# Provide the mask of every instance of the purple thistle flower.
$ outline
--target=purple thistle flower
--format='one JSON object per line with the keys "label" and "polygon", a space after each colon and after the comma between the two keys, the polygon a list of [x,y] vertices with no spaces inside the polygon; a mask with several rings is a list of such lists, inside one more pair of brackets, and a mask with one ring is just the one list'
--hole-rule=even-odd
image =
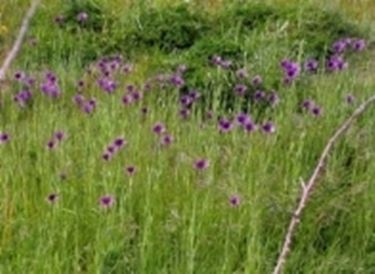
{"label": "purple thistle flower", "polygon": [[266,123],[262,125],[262,129],[264,133],[274,133],[276,131],[275,127],[272,122],[266,122]]}
{"label": "purple thistle flower", "polygon": [[275,106],[279,103],[280,99],[276,91],[271,91],[270,95],[269,93],[267,100],[268,98],[268,101],[271,105],[272,106],[274,107]]}
{"label": "purple thistle flower", "polygon": [[243,129],[244,127],[245,132],[250,133],[256,131],[257,127],[255,123],[253,121],[249,120],[250,121],[246,121],[243,125]]}
{"label": "purple thistle flower", "polygon": [[254,101],[257,102],[258,102],[264,99],[266,96],[265,92],[260,90],[258,90],[254,93],[253,98],[254,96]]}
{"label": "purple thistle flower", "polygon": [[118,150],[124,147],[127,143],[125,139],[121,137],[116,138],[113,142],[113,144],[116,149],[117,150]]}
{"label": "purple thistle flower", "polygon": [[236,84],[235,88],[234,86],[234,91],[237,96],[244,96],[247,90],[247,86],[243,84]]}
{"label": "purple thistle flower", "polygon": [[132,165],[128,166],[125,168],[125,170],[128,176],[133,176],[136,172],[136,167]]}
{"label": "purple thistle flower", "polygon": [[263,81],[260,75],[256,75],[252,80],[253,87],[254,86],[260,86],[263,82]]}
{"label": "purple thistle flower", "polygon": [[339,54],[343,53],[345,50],[347,46],[347,43],[343,40],[339,40],[335,42],[334,42],[332,46],[332,51],[333,49],[334,53]]}
{"label": "purple thistle flower", "polygon": [[79,23],[83,23],[87,21],[88,19],[88,14],[85,12],[80,12],[77,16],[77,20]]}
{"label": "purple thistle flower", "polygon": [[214,116],[214,115],[213,111],[207,111],[205,117],[206,115],[206,119],[211,120]]}
{"label": "purple thistle flower", "polygon": [[10,141],[10,135],[8,133],[4,133],[0,132],[0,144],[4,144]]}
{"label": "purple thistle flower", "polygon": [[60,196],[56,193],[52,193],[47,196],[47,200],[50,204],[54,204],[58,201],[59,197]]}
{"label": "purple thistle flower", "polygon": [[143,96],[142,92],[138,91],[135,91],[131,93],[131,96],[134,102],[141,100],[143,97]]}
{"label": "purple thistle flower", "polygon": [[352,95],[347,95],[345,98],[346,102],[349,104],[353,104],[355,100],[355,97]]}
{"label": "purple thistle flower", "polygon": [[310,58],[312,59],[307,59],[304,64],[304,68],[306,72],[308,72],[312,73],[317,71],[318,70],[319,62],[315,59],[314,59]]}
{"label": "purple thistle flower", "polygon": [[111,154],[107,152],[106,152],[102,154],[102,159],[106,161],[110,161],[112,157],[112,154]]}
{"label": "purple thistle flower", "polygon": [[222,61],[222,57],[218,56],[219,55],[214,55],[211,60],[212,64],[217,65],[221,65]]}
{"label": "purple thistle flower", "polygon": [[115,202],[115,200],[113,196],[111,195],[105,195],[101,197],[100,196],[99,203],[102,208],[109,208],[113,206]]}
{"label": "purple thistle flower", "polygon": [[187,108],[181,108],[183,109],[179,110],[179,114],[182,119],[186,119],[189,118],[189,117],[191,113],[189,109]]}
{"label": "purple thistle flower", "polygon": [[302,103],[302,108],[306,110],[311,110],[314,106],[314,102],[311,100],[306,99],[306,101],[305,99]]}
{"label": "purple thistle flower", "polygon": [[199,159],[194,162],[194,168],[197,170],[204,170],[208,168],[210,164],[208,160],[206,159]]}
{"label": "purple thistle flower", "polygon": [[363,51],[366,47],[366,41],[363,39],[357,39],[359,40],[354,40],[352,43],[352,47],[354,51]]}
{"label": "purple thistle flower", "polygon": [[125,95],[122,97],[122,103],[125,105],[131,105],[129,104],[133,103],[133,97],[129,94]]}
{"label": "purple thistle flower", "polygon": [[228,60],[222,60],[220,64],[221,68],[225,69],[229,69],[232,65],[232,61]]}
{"label": "purple thistle flower", "polygon": [[15,80],[20,81],[23,79],[24,79],[25,75],[24,73],[25,72],[17,71],[14,75]]}
{"label": "purple thistle flower", "polygon": [[285,59],[281,62],[281,66],[284,72],[284,82],[285,84],[289,84],[291,83],[299,76],[300,72],[300,65],[297,63],[287,59]]}
{"label": "purple thistle flower", "polygon": [[231,131],[232,127],[232,122],[229,120],[225,118],[221,118],[219,121],[218,127],[221,134],[222,133],[226,133],[230,131]]}
{"label": "purple thistle flower", "polygon": [[132,72],[133,68],[134,67],[130,64],[124,64],[123,68],[122,69],[125,74],[128,74]]}
{"label": "purple thistle flower", "polygon": [[165,135],[161,137],[161,142],[160,140],[161,145],[166,146],[168,146],[172,144],[174,140],[173,136],[168,134],[166,135]]}
{"label": "purple thistle flower", "polygon": [[164,134],[162,133],[166,132],[166,127],[160,122],[156,123],[153,127],[153,132],[159,135]]}
{"label": "purple thistle flower", "polygon": [[315,116],[320,116],[322,112],[321,108],[318,106],[314,106],[311,110],[312,114]]}
{"label": "purple thistle flower", "polygon": [[85,102],[83,106],[82,107],[82,111],[88,114],[92,113],[94,111],[95,107],[91,104],[89,102]]}
{"label": "purple thistle flower", "polygon": [[170,79],[170,83],[177,88],[180,88],[185,85],[185,82],[181,75],[177,74],[173,74],[175,75],[172,75]]}
{"label": "purple thistle flower", "polygon": [[47,148],[50,150],[54,149],[55,147],[56,149],[56,144],[54,140],[49,140],[47,143]]}
{"label": "purple thistle flower", "polygon": [[248,77],[248,74],[245,68],[241,68],[243,69],[238,69],[235,74],[236,74],[236,77],[242,80]]}
{"label": "purple thistle flower", "polygon": [[239,113],[236,117],[236,121],[237,121],[239,125],[243,125],[250,121],[251,121],[251,119],[249,115],[245,113]]}
{"label": "purple thistle flower", "polygon": [[348,67],[348,63],[344,60],[342,56],[332,55],[328,60],[326,64],[327,69],[330,71],[338,71],[346,69]]}
{"label": "purple thistle flower", "polygon": [[241,201],[240,197],[237,195],[233,195],[229,198],[229,202],[232,207],[238,207],[240,205]]}
{"label": "purple thistle flower", "polygon": [[180,104],[184,107],[188,107],[193,103],[193,99],[188,95],[183,95],[180,99]]}
{"label": "purple thistle flower", "polygon": [[73,101],[76,105],[81,106],[83,105],[85,101],[85,97],[83,95],[79,94],[78,94],[73,97]]}
{"label": "purple thistle flower", "polygon": [[64,140],[62,139],[65,139],[65,133],[62,131],[58,131],[54,133],[54,138],[58,141],[60,142]]}
{"label": "purple thistle flower", "polygon": [[198,91],[194,90],[191,90],[188,94],[188,95],[194,103],[196,101],[201,97],[201,95]]}

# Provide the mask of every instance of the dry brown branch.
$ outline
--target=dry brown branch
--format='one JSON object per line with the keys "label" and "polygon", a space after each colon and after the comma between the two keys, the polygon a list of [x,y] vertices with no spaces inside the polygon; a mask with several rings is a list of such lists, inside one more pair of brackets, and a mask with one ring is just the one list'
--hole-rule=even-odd
{"label": "dry brown branch", "polygon": [[290,251],[291,247],[292,240],[303,211],[311,195],[313,189],[317,183],[317,179],[321,173],[327,159],[332,148],[337,141],[341,135],[343,135],[353,122],[357,118],[367,110],[372,103],[375,103],[375,96],[372,96],[366,101],[358,107],[348,119],[338,128],[334,134],[329,140],[325,147],[315,168],[312,175],[306,185],[303,181],[301,184],[302,189],[298,204],[291,218],[289,225],[283,244],[281,251],[278,258],[277,263],[273,271],[273,274],[281,274],[284,266],[286,262],[287,257]]}
{"label": "dry brown branch", "polygon": [[15,42],[12,48],[7,55],[5,60],[2,65],[0,69],[0,81],[3,81],[5,78],[6,72],[14,58],[17,56],[18,51],[19,51],[23,41],[25,35],[27,31],[29,26],[30,20],[33,16],[35,13],[37,7],[40,2],[40,0],[34,0],[31,5],[28,11],[23,20],[19,33]]}

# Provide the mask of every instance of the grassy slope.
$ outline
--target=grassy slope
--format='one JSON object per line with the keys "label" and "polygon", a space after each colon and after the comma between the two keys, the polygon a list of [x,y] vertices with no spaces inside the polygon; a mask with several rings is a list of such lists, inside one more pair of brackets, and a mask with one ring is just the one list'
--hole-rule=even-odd
{"label": "grassy slope", "polygon": [[[354,108],[344,103],[343,98],[349,91],[357,97],[357,104],[375,91],[373,53],[367,53],[351,58],[350,69],[341,74],[309,76],[305,85],[280,90],[281,102],[276,110],[267,114],[277,124],[277,135],[265,137],[259,132],[249,136],[238,132],[223,136],[217,133],[214,123],[200,131],[198,117],[182,123],[177,116],[175,104],[167,103],[163,109],[155,103],[157,94],[150,95],[147,99],[151,113],[145,121],[139,117],[139,106],[124,108],[120,102],[120,94],[110,97],[92,89],[100,103],[97,112],[89,119],[70,104],[74,82],[81,77],[82,69],[78,56],[71,56],[68,64],[61,64],[58,58],[46,61],[36,67],[48,67],[57,72],[67,95],[57,103],[52,103],[46,98],[38,96],[32,109],[19,112],[6,96],[4,105],[0,110],[0,130],[12,132],[13,140],[9,145],[1,147],[0,174],[0,221],[4,224],[0,229],[0,273],[46,273],[110,273],[111,268],[115,273],[268,273],[272,268],[286,225],[299,190],[299,177],[306,178],[331,132]],[[374,110],[370,110],[350,131],[347,138],[338,144],[300,227],[286,273],[373,273],[375,269],[374,211],[375,191],[372,181],[375,176]],[[266,35],[254,34],[254,41],[245,41],[249,45],[268,42],[269,46],[257,49],[254,59],[248,58],[254,73],[261,72],[264,76],[268,70],[275,71],[287,47],[278,45],[278,34],[271,31]],[[166,61],[163,52],[139,57],[135,73],[123,81],[127,83],[141,83],[152,68]],[[122,133],[130,145],[110,163],[105,164],[99,159],[103,146]],[[158,141],[151,131],[152,124],[164,120],[177,141],[170,149],[161,149],[156,145]],[[315,99],[325,110],[321,119],[295,113],[299,96]],[[55,129],[67,130],[68,138],[61,148],[51,153],[43,146]],[[39,48],[26,50],[14,67],[33,69]],[[96,199],[106,193],[116,194],[117,206],[106,213],[99,209]],[[198,175],[190,166],[197,157],[208,157],[212,167]],[[41,38],[55,29],[45,24],[49,19],[39,18],[39,26],[33,34]],[[123,165],[136,164],[140,172],[133,178],[127,178],[123,173]],[[60,193],[61,199],[53,208],[45,202],[45,196],[54,191]],[[229,208],[228,197],[237,192],[243,200],[240,208]],[[58,4],[47,4],[43,8],[53,14],[60,9]],[[366,8],[361,23],[366,24],[371,16],[370,8]],[[65,170],[69,176],[66,182],[61,182],[57,174]],[[55,45],[57,54],[62,47],[70,45],[60,39]],[[108,9],[115,9],[115,5],[107,1]],[[347,9],[349,13],[358,14],[354,9]]]}

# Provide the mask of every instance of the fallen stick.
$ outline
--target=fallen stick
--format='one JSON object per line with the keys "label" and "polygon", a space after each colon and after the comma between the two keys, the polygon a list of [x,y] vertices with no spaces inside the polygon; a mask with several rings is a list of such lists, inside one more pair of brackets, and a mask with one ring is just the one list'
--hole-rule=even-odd
{"label": "fallen stick", "polygon": [[284,266],[286,262],[287,257],[290,251],[293,237],[297,226],[300,221],[301,215],[310,197],[314,187],[317,183],[317,179],[321,173],[330,152],[332,148],[337,141],[341,135],[343,135],[353,122],[357,118],[367,110],[372,103],[375,103],[375,96],[372,96],[366,101],[358,107],[348,119],[338,128],[334,134],[329,140],[324,149],[321,155],[317,165],[314,170],[312,175],[308,181],[308,183],[301,182],[302,192],[297,206],[291,218],[287,232],[285,236],[284,242],[275,267],[272,274],[281,274]]}
{"label": "fallen stick", "polygon": [[37,0],[33,1],[28,11],[23,20],[19,33],[15,42],[11,50],[7,55],[5,60],[2,65],[0,69],[0,81],[6,80],[5,79],[6,72],[14,58],[17,56],[18,51],[19,51],[23,41],[25,35],[27,31],[29,26],[30,20],[32,18],[36,11],[37,7],[40,2],[40,0]]}

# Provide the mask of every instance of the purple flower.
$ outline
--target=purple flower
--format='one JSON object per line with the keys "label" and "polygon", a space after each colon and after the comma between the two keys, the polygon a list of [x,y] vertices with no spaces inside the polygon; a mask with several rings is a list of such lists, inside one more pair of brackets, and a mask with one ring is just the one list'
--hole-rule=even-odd
{"label": "purple flower", "polygon": [[310,58],[312,59],[307,59],[304,64],[304,68],[306,72],[316,72],[318,70],[319,62],[315,59],[314,59]]}
{"label": "purple flower", "polygon": [[166,146],[168,146],[172,144],[174,140],[173,136],[168,134],[165,135],[161,137],[161,142],[160,140],[161,145]]}
{"label": "purple flower", "polygon": [[73,101],[76,105],[81,106],[82,106],[85,101],[85,97],[83,95],[79,94],[78,94],[73,97]]}
{"label": "purple flower", "polygon": [[113,206],[115,202],[115,200],[113,196],[111,195],[105,195],[101,197],[100,196],[99,203],[102,208],[109,208]]}
{"label": "purple flower", "polygon": [[14,75],[15,80],[20,81],[23,79],[24,79],[25,75],[24,73],[25,72],[17,71]]}
{"label": "purple flower", "polygon": [[334,42],[332,46],[332,51],[333,49],[334,53],[339,54],[343,53],[345,50],[347,46],[347,43],[343,40],[339,40],[335,42]]}
{"label": "purple flower", "polygon": [[344,60],[342,56],[332,55],[328,60],[326,64],[327,69],[330,71],[338,71],[346,69],[348,67],[348,63]]}
{"label": "purple flower", "polygon": [[223,58],[217,55],[214,55],[211,60],[211,62],[215,65],[221,65],[222,59]]}
{"label": "purple flower", "polygon": [[233,195],[229,198],[229,202],[232,207],[238,207],[240,205],[241,201],[240,197],[237,195]]}
{"label": "purple flower", "polygon": [[228,60],[222,60],[220,64],[220,66],[224,69],[229,69],[232,65],[232,61]]}
{"label": "purple flower", "polygon": [[107,161],[111,160],[112,156],[110,153],[106,152],[102,154],[102,159],[106,161]]}
{"label": "purple flower", "polygon": [[283,70],[284,74],[284,83],[288,84],[291,83],[299,76],[300,72],[300,66],[299,64],[288,59],[284,59],[281,63],[281,66]]}
{"label": "purple flower", "polygon": [[113,144],[117,150],[118,150],[124,147],[127,143],[125,139],[121,137],[116,138],[113,142]]}
{"label": "purple flower", "polygon": [[244,96],[247,90],[247,86],[243,84],[238,84],[234,87],[234,91],[236,95],[240,96]]}
{"label": "purple flower", "polygon": [[133,68],[134,67],[130,64],[124,64],[123,68],[122,69],[125,74],[128,74],[132,72]]}
{"label": "purple flower", "polygon": [[225,118],[221,118],[219,121],[218,126],[220,132],[222,133],[226,133],[230,131],[231,131],[232,127],[232,122],[229,120]]}
{"label": "purple flower", "polygon": [[355,101],[355,97],[352,95],[347,95],[345,98],[346,102],[349,104],[351,104]]}
{"label": "purple flower", "polygon": [[260,75],[256,75],[252,80],[253,87],[254,86],[260,86],[263,82],[263,81]]}
{"label": "purple flower", "polygon": [[180,99],[180,104],[184,107],[189,107],[193,102],[193,98],[192,100],[191,96],[187,95],[183,95]]}
{"label": "purple flower", "polygon": [[256,124],[253,121],[249,120],[250,121],[246,121],[243,125],[243,129],[244,127],[245,132],[249,133],[254,132],[257,128]]}
{"label": "purple flower", "polygon": [[267,122],[262,125],[262,129],[264,133],[274,133],[276,131],[275,127],[272,122]]}
{"label": "purple flower", "polygon": [[24,107],[31,99],[32,97],[32,93],[28,90],[24,90],[22,91],[21,91],[17,94],[14,96],[14,100],[20,107]]}
{"label": "purple flower", "polygon": [[133,101],[133,97],[129,94],[125,95],[122,97],[122,103],[125,105],[130,105]]}
{"label": "purple flower", "polygon": [[199,99],[201,95],[198,91],[194,90],[191,90],[188,94],[188,95],[194,103],[196,101]]}
{"label": "purple flower", "polygon": [[204,170],[208,168],[210,164],[208,160],[206,159],[199,159],[194,162],[194,168],[197,170]]}
{"label": "purple flower", "polygon": [[214,115],[213,111],[207,111],[206,114],[206,119],[211,120],[212,119]]}
{"label": "purple flower", "polygon": [[50,204],[54,204],[58,201],[59,197],[60,196],[56,193],[52,193],[47,196],[47,200]]}
{"label": "purple flower", "polygon": [[236,76],[240,79],[242,80],[248,77],[248,74],[245,68],[241,68],[243,69],[238,69],[236,72]]}
{"label": "purple flower", "polygon": [[258,102],[264,99],[266,96],[265,92],[260,90],[258,90],[254,93],[253,98],[254,96],[254,101],[257,102]]}
{"label": "purple flower", "polygon": [[315,116],[320,116],[322,112],[321,108],[318,106],[314,106],[311,110],[312,114]]}
{"label": "purple flower", "polygon": [[279,103],[280,99],[276,91],[271,91],[270,95],[269,93],[267,100],[268,98],[268,101],[271,105],[272,106],[274,107],[275,106]]}
{"label": "purple flower", "polygon": [[166,132],[166,127],[160,122],[156,123],[153,127],[153,132],[159,135],[164,134],[162,133]]}
{"label": "purple flower", "polygon": [[58,131],[54,133],[54,137],[56,140],[60,142],[63,141],[64,137],[65,139],[65,133],[62,131]]}
{"label": "purple flower", "polygon": [[237,120],[238,124],[243,125],[247,123],[249,121],[251,121],[251,119],[249,115],[245,113],[239,113],[236,117],[236,122]]}
{"label": "purple flower", "polygon": [[315,103],[311,100],[306,99],[306,101],[305,99],[302,103],[302,108],[306,110],[310,110],[309,111],[313,108]]}
{"label": "purple flower", "polygon": [[128,166],[125,168],[125,170],[127,174],[127,175],[132,176],[136,173],[136,167],[132,165]]}
{"label": "purple flower", "polygon": [[180,117],[183,119],[187,119],[189,117],[191,112],[190,111],[188,108],[182,108],[179,112]]}
{"label": "purple flower", "polygon": [[79,23],[83,23],[87,21],[88,19],[88,14],[85,12],[80,12],[77,16],[77,20]]}
{"label": "purple flower", "polygon": [[355,40],[352,42],[352,46],[353,50],[358,51],[363,51],[366,47],[366,41],[363,39],[357,39],[359,40]]}
{"label": "purple flower", "polygon": [[177,88],[180,88],[185,85],[185,82],[181,75],[177,74],[173,74],[175,75],[172,75],[170,79],[170,83]]}
{"label": "purple flower", "polygon": [[55,147],[56,149],[56,144],[54,140],[49,140],[47,143],[47,148],[50,150],[54,149]]}
{"label": "purple flower", "polygon": [[10,135],[8,133],[4,133],[0,132],[0,144],[4,144],[10,141]]}

